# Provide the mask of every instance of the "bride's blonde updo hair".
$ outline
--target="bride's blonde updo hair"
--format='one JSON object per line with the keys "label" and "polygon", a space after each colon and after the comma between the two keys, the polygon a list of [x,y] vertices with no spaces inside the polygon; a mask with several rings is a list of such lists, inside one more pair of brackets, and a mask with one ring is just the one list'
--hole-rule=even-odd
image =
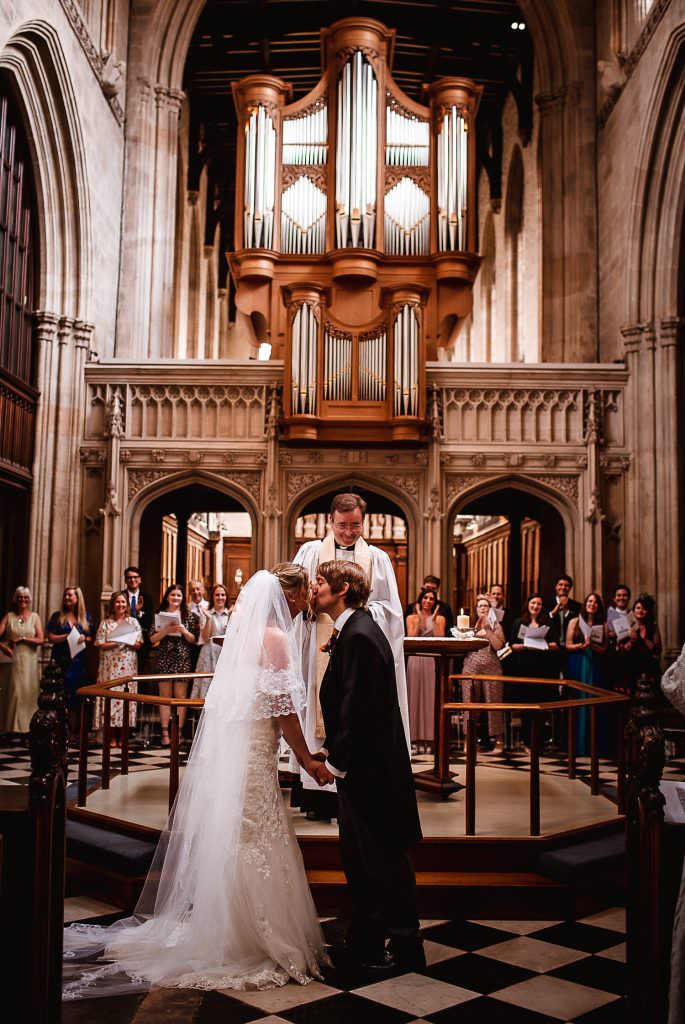
{"label": "bride's blonde updo hair", "polygon": [[276,576],[285,594],[299,592],[302,587],[308,587],[309,583],[309,575],[307,571],[303,566],[290,562],[283,562],[277,564],[271,569],[271,573]]}

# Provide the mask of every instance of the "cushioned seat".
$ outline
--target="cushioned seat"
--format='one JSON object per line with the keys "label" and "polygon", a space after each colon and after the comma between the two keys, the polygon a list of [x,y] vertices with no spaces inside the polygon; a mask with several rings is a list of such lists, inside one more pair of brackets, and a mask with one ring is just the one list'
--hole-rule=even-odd
{"label": "cushioned seat", "polygon": [[542,853],[539,859],[539,871],[548,877],[565,884],[577,884],[622,871],[625,865],[625,834],[620,832]]}
{"label": "cushioned seat", "polygon": [[156,846],[154,843],[112,832],[79,822],[68,821],[66,829],[67,847],[67,856],[82,862],[129,877],[143,876],[148,872]]}

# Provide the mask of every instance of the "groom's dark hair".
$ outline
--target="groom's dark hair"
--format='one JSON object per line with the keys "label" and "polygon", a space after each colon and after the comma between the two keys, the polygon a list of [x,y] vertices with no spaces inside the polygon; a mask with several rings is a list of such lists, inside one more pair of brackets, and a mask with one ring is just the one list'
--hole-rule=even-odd
{"label": "groom's dark hair", "polygon": [[344,583],[348,583],[348,589],[345,595],[345,602],[348,607],[357,607],[364,606],[369,598],[370,588],[368,577],[362,568],[354,562],[336,560],[322,563],[318,566],[317,574],[323,577],[329,585],[333,594],[338,594],[342,589]]}

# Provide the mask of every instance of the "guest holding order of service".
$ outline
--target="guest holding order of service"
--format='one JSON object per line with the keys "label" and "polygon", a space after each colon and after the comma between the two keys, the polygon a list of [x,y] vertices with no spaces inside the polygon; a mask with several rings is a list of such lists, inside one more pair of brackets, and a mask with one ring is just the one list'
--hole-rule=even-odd
{"label": "guest holding order of service", "polygon": [[[187,607],[183,589],[179,584],[173,583],[165,590],[150,636],[150,642],[157,647],[157,674],[190,674],[194,671],[193,662],[193,648],[200,634],[199,618]],[[188,697],[189,678],[179,680],[159,681],[159,696],[180,699]],[[170,707],[162,705],[159,710],[161,729],[161,745],[167,748],[170,744],[169,731]],[[179,733],[183,730],[186,714],[186,707],[179,707]]]}
{"label": "guest holding order of service", "polygon": [[14,592],[11,609],[0,622],[0,636],[4,646],[12,652],[12,661],[0,666],[0,733],[20,734],[26,744],[31,718],[36,709],[40,687],[40,677],[38,659],[38,650],[45,640],[39,615],[32,611],[30,590],[26,587],[18,587]]}
{"label": "guest holding order of service", "polygon": [[[591,591],[586,597],[577,616],[571,619],[567,628],[566,649],[568,654],[567,677],[597,687],[603,687],[605,682],[605,656],[608,649],[608,640],[603,603],[600,594]],[[591,716],[589,707],[582,707],[575,710],[575,739],[576,753],[582,756],[590,754],[590,732]],[[600,713],[598,717],[598,747],[602,753],[608,752],[608,740],[604,715]],[[572,692],[574,698],[581,699],[585,694],[577,690]]]}
{"label": "guest holding order of service", "polygon": [[[144,642],[139,620],[129,614],[130,608],[126,590],[112,593],[107,615],[100,624],[94,641],[100,654],[97,678],[98,683],[138,674],[137,652]],[[124,704],[128,705],[129,725],[135,726],[138,704],[115,699],[110,702],[110,721],[116,731],[111,745],[119,745],[121,728],[124,720]],[[98,697],[95,703],[93,729],[101,730],[104,723],[104,698]],[[128,685],[129,692],[137,693],[137,682],[131,681]],[[121,691],[123,686],[113,688]]]}
{"label": "guest holding order of service", "polygon": [[69,729],[72,740],[77,740],[80,709],[83,701],[76,691],[81,687],[86,685],[86,645],[93,642],[94,631],[92,618],[86,607],[82,591],[79,587],[70,585],[63,589],[60,609],[52,614],[47,625],[47,639],[53,645],[52,658],[59,666],[63,672],[65,698],[69,721]]}
{"label": "guest holding order of service", "polygon": [[[436,669],[435,659],[422,656],[409,656],[407,663],[407,688],[411,742],[419,747],[426,748],[434,743],[434,729]],[[407,615],[407,636],[412,637],[444,637],[446,633],[446,618],[439,613],[439,605],[437,597],[433,589],[424,588],[420,593],[412,614]]]}
{"label": "guest holding order of service", "polygon": [[[475,636],[488,640],[488,646],[468,653],[464,660],[462,673],[472,672],[476,675],[502,675],[501,664],[496,652],[505,646],[506,641],[502,627],[494,612],[492,602],[487,595],[481,594],[476,597],[476,610],[477,620],[474,628]],[[467,679],[462,681],[462,695],[465,702],[503,703],[503,682],[498,680],[483,680]],[[504,713],[500,711],[488,711],[487,716],[488,729],[487,734],[489,741],[484,747],[502,746],[504,738]]]}
{"label": "guest holding order of service", "polygon": [[[214,673],[221,650],[221,645],[213,642],[213,637],[221,637],[225,635],[230,615],[227,605],[228,601],[227,592],[223,584],[215,584],[210,593],[209,609],[204,611],[204,623],[201,634],[203,646],[201,647],[196,669],[197,673]],[[191,693],[191,698],[204,698],[212,681],[212,678],[196,678],[193,682]]]}
{"label": "guest holding order of service", "polygon": [[[518,618],[514,621],[510,636],[510,644],[515,657],[513,672],[514,676],[549,679],[559,679],[559,649],[556,643],[547,639],[551,624],[543,609],[543,599],[541,594],[533,593],[527,599]],[[556,697],[556,692],[550,687],[530,683],[510,684],[512,700],[524,703],[536,703],[540,701],[548,701]],[[522,737],[525,744],[530,746],[531,720],[532,712],[522,712]]]}

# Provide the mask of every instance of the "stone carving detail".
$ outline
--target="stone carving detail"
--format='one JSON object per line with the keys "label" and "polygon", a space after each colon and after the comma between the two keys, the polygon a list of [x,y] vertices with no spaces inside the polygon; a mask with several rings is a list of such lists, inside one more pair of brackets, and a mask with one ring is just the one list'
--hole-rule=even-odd
{"label": "stone carving detail", "polygon": [[168,471],[162,470],[131,470],[128,475],[128,499],[131,500],[145,487],[159,479],[169,475]]}
{"label": "stone carving detail", "polygon": [[484,454],[480,452],[472,454],[470,461],[474,467],[483,466],[486,460]]}
{"label": "stone carving detail", "polygon": [[570,499],[572,502],[577,503],[578,499],[578,477],[574,475],[559,475],[539,475],[531,476],[530,479],[544,485],[552,488]]}
{"label": "stone carving detail", "polygon": [[434,486],[431,490],[430,500],[423,516],[431,522],[437,522],[445,517],[442,509],[440,499],[440,492],[438,487]]}
{"label": "stone carving detail", "polygon": [[198,465],[202,462],[203,458],[203,452],[193,449],[186,452],[186,460],[189,464],[194,465]]}
{"label": "stone carving detail", "polygon": [[399,476],[389,476],[385,478],[392,483],[400,490],[411,496],[411,497],[418,500],[419,490],[419,476],[415,474],[408,474]]}
{"label": "stone carving detail", "polygon": [[151,453],[153,461],[157,463],[161,463],[165,461],[166,457],[166,449],[153,449]]}
{"label": "stone carving detail", "polygon": [[526,458],[522,453],[515,453],[510,455],[505,456],[504,462],[506,466],[513,467],[520,467],[524,465]]}
{"label": "stone carving detail", "polygon": [[261,486],[262,474],[258,471],[241,471],[222,472],[222,478],[233,482],[244,489],[258,502],[261,496]]}
{"label": "stone carving detail", "polygon": [[561,444],[582,443],[583,434],[581,389],[484,388],[446,387],[442,389],[443,401],[444,433],[446,438],[467,438],[473,441],[484,442]]}
{"label": "stone carving detail", "polygon": [[101,466],[105,464],[107,456],[105,449],[81,447],[79,453],[80,461],[84,463],[90,463],[94,462]]}
{"label": "stone carving detail", "polygon": [[324,479],[324,474],[318,473],[292,473],[288,475],[287,488],[287,492],[288,500],[292,500],[297,494],[307,489],[313,485]]}
{"label": "stone carving detail", "polygon": [[449,503],[459,495],[470,489],[474,485],[484,482],[487,478],[482,475],[459,475],[457,476],[448,476],[446,481],[447,501]]}
{"label": "stone carving detail", "polygon": [[121,62],[114,62],[110,70],[111,54],[103,55],[99,53],[90,35],[88,28],[83,19],[78,4],[73,0],[61,0],[62,6],[75,34],[78,39],[118,123],[123,126],[124,120],[124,112],[117,98],[118,87],[112,91],[112,75],[115,68],[119,70],[118,81],[126,65]]}
{"label": "stone carving detail", "polygon": [[132,383],[127,386],[129,415],[128,438],[143,440],[220,440],[233,437],[263,441],[268,398],[266,387],[246,385],[174,384],[144,384]]}

